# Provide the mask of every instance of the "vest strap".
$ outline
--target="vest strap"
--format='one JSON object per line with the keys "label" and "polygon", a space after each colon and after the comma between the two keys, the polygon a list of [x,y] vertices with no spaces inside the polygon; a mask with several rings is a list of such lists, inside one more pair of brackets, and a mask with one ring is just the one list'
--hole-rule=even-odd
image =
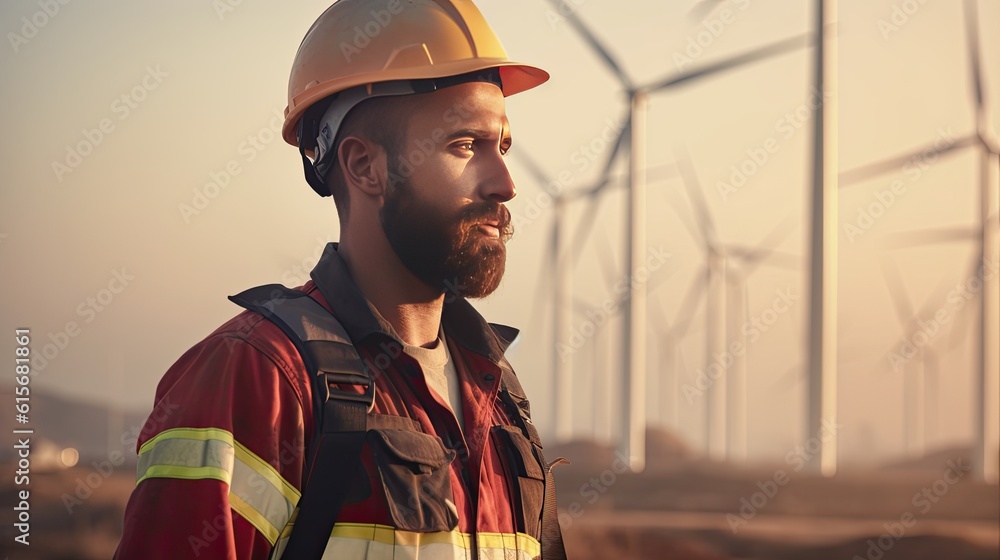
{"label": "vest strap", "polygon": [[[283,556],[289,558],[321,558],[341,509],[348,499],[350,490],[366,484],[358,461],[367,433],[367,417],[374,405],[374,381],[343,327],[329,312],[307,294],[275,284],[250,289],[230,298],[234,303],[259,313],[279,327],[291,340],[299,351],[310,374],[317,430],[312,452],[305,471],[302,497],[297,506],[299,511]],[[346,384],[363,388],[361,393],[339,388]]]}

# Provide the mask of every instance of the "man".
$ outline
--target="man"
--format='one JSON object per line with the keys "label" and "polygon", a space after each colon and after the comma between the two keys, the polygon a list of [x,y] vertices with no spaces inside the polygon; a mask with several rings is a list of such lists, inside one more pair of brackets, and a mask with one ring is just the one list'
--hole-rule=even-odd
{"label": "man", "polygon": [[555,512],[551,465],[544,460],[525,397],[503,353],[517,331],[485,322],[464,298],[490,295],[503,276],[511,219],[504,204],[516,195],[503,156],[512,143],[503,97],[537,86],[549,78],[545,71],[512,62],[471,0],[340,0],[319,17],[304,39],[293,64],[283,137],[300,148],[309,184],[321,195],[333,195],[341,224],[341,243],[328,246],[309,283],[298,288],[264,287],[230,298],[249,308],[184,354],[159,382],[154,410],[139,439],[138,483],[126,507],[124,533],[116,558],[388,558],[565,558]]}

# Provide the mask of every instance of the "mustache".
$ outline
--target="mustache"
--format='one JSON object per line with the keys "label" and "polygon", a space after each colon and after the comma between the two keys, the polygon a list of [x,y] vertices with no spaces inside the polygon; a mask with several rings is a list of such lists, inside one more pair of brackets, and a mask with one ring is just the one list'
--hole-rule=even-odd
{"label": "mustache", "polygon": [[509,210],[502,204],[494,202],[469,203],[461,212],[459,218],[461,230],[466,230],[483,223],[496,223],[502,240],[507,242],[513,235],[512,217]]}

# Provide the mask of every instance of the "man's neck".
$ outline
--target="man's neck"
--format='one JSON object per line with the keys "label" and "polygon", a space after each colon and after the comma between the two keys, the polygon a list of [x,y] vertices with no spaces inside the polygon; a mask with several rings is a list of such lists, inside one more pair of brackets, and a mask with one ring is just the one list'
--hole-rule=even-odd
{"label": "man's neck", "polygon": [[413,346],[432,346],[438,338],[445,295],[434,290],[415,277],[400,260],[388,244],[370,243],[365,247],[357,247],[347,239],[343,239],[338,247],[338,254],[345,264],[353,280],[367,300],[372,304],[406,344]]}

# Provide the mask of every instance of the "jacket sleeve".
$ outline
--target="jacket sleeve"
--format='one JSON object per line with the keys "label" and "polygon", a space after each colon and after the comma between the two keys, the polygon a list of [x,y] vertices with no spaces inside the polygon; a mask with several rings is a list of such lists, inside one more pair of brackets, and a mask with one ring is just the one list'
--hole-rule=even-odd
{"label": "jacket sleeve", "polygon": [[116,560],[177,558],[265,560],[292,513],[300,495],[305,435],[301,388],[290,382],[287,375],[294,357],[271,352],[247,338],[217,333],[188,351],[166,374],[158,386],[154,408],[137,441],[138,462],[137,485],[126,506],[123,536],[115,556]]}

